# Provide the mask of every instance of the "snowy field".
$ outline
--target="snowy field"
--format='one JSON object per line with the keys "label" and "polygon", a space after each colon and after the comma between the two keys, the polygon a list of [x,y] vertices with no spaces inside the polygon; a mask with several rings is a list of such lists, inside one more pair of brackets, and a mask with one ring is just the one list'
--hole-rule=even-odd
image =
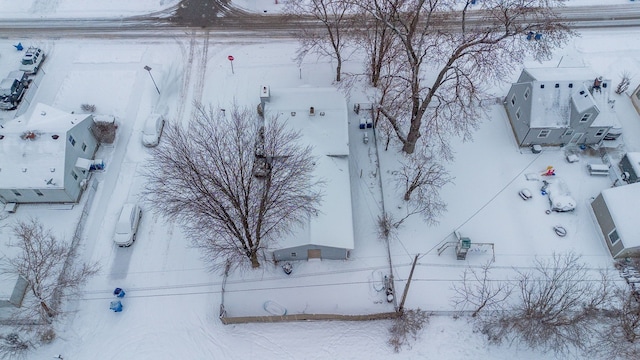
{"label": "snowy field", "polygon": [[[435,315],[413,348],[396,354],[386,345],[388,321],[361,323],[326,322],[275,324],[222,325],[218,319],[222,276],[211,273],[176,225],[145,212],[137,241],[130,249],[113,246],[112,233],[122,202],[135,201],[143,183],[139,170],[149,157],[139,138],[145,116],[153,111],[164,113],[170,121],[185,121],[191,116],[193,100],[225,106],[233,101],[255,107],[260,85],[269,84],[273,90],[303,86],[331,86],[332,64],[310,58],[299,67],[293,59],[296,47],[295,41],[219,41],[212,36],[184,37],[168,40],[71,40],[34,39],[22,44],[41,46],[49,56],[30,95],[26,115],[38,101],[68,111],[79,111],[82,103],[96,104],[97,113],[116,115],[120,124],[115,144],[101,148],[97,156],[106,162],[106,170],[93,176],[98,185],[81,243],[81,257],[101,264],[101,272],[88,283],[79,299],[68,299],[67,314],[56,323],[58,339],[50,345],[37,350],[32,359],[48,359],[62,353],[65,359],[380,359],[532,359],[551,358],[541,352],[506,346],[492,346],[463,319]],[[451,285],[468,265],[482,265],[494,255],[486,248],[470,253],[466,261],[457,261],[451,248],[438,257],[436,248],[456,230],[476,242],[495,244],[495,267],[506,270],[530,266],[534,255],[544,257],[570,250],[580,253],[594,267],[611,267],[612,260],[598,234],[588,211],[589,200],[611,184],[606,177],[589,177],[585,164],[597,159],[584,152],[577,163],[567,163],[562,149],[547,149],[539,155],[517,148],[504,111],[497,105],[470,143],[455,141],[456,159],[448,168],[456,179],[441,192],[449,207],[438,226],[428,227],[417,216],[408,220],[391,249],[397,292],[402,292],[414,255],[421,254],[406,307],[445,312],[450,310]],[[362,144],[357,115],[350,111],[350,149],[356,247],[349,262],[307,262],[295,264],[294,273],[288,277],[279,269],[265,266],[258,271],[231,275],[224,298],[230,315],[268,315],[262,307],[265,301],[274,301],[293,313],[363,313],[388,311],[392,308],[375,289],[374,278],[387,269],[386,249],[375,235],[374,222],[380,211],[381,195],[378,176],[382,176],[386,209],[397,208],[390,181],[384,169],[394,163],[393,152],[381,153],[383,172],[376,171],[374,143]],[[639,84],[640,29],[586,32],[544,64],[529,62],[527,66],[589,66],[617,84],[624,70],[632,75],[631,90]],[[0,5],[12,4],[13,12],[1,12],[0,17],[15,18],[49,16],[65,17],[120,16],[157,11],[176,5],[176,0],[102,1],[87,0],[27,1],[0,0]],[[526,180],[524,174],[540,173],[550,164],[568,184],[578,202],[577,210],[571,214],[545,213],[549,202],[539,194],[539,182]],[[0,222],[3,236],[13,221],[34,216],[53,228],[59,237],[69,238],[74,231],[83,202],[69,211],[50,206],[23,206]],[[616,109],[625,130],[621,150],[640,151],[640,118],[625,95],[616,98]],[[0,70],[16,68],[21,54],[12,47],[19,39],[0,40]],[[109,306],[114,287],[126,288],[123,313],[111,313]],[[242,7],[259,10],[273,2],[241,0]],[[535,198],[524,203],[516,194],[521,188],[531,189]],[[557,237],[551,227],[560,224],[569,231],[566,238]],[[357,60],[346,63],[345,72],[361,72]],[[11,121],[16,112],[0,112],[0,123]],[[351,93],[348,105],[366,100],[361,94]],[[504,97],[510,84],[501,84],[494,92]],[[603,3],[590,0],[570,0],[569,5]],[[235,56],[233,74],[227,56]],[[612,4],[624,4],[625,0],[607,0]],[[157,81],[159,95],[149,75]],[[142,68],[150,65],[151,74]]]}

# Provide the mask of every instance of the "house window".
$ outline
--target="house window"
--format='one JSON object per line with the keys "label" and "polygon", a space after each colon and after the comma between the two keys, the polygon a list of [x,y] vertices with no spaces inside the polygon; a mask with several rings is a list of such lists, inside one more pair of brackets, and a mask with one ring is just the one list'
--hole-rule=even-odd
{"label": "house window", "polygon": [[36,189],[33,191],[39,196],[44,196],[44,194],[40,191]]}
{"label": "house window", "polygon": [[541,84],[540,87],[542,89],[544,89],[545,85],[544,87],[544,84]]}
{"label": "house window", "polygon": [[83,152],[86,151],[87,145],[83,142],[81,147]]}
{"label": "house window", "polygon": [[559,83],[556,83],[555,86],[555,88],[559,88],[560,87]]}
{"label": "house window", "polygon": [[297,253],[295,252],[291,252],[291,257],[297,257]]}
{"label": "house window", "polygon": [[524,96],[525,101],[529,96],[530,92],[530,90],[528,87],[525,91]]}
{"label": "house window", "polygon": [[519,120],[521,116],[521,112],[519,107],[516,112],[516,118]]}
{"label": "house window", "polygon": [[13,192],[15,196],[21,196],[21,193],[14,189],[14,190],[11,191]]}
{"label": "house window", "polygon": [[78,179],[78,176],[74,170],[73,171],[72,169],[71,174],[75,181],[76,180]]}
{"label": "house window", "polygon": [[537,137],[540,138],[545,138],[549,136],[550,132],[550,130],[546,129],[542,130],[541,130]]}
{"label": "house window", "polygon": [[72,146],[75,146],[76,141],[75,140],[72,135],[71,136],[70,134],[68,139]]}
{"label": "house window", "polygon": [[573,84],[571,83],[569,83],[568,86],[569,88],[573,88]]}
{"label": "house window", "polygon": [[600,129],[596,132],[595,137],[599,137],[603,136],[606,130],[604,129]]}
{"label": "house window", "polygon": [[607,84],[605,81],[602,85],[603,88],[607,88]]}
{"label": "house window", "polygon": [[514,94],[511,98],[511,102],[512,106],[514,106],[516,101],[516,95]]}
{"label": "house window", "polygon": [[590,117],[591,119],[592,114],[590,113],[585,113],[582,117],[580,121],[581,122],[585,122],[589,121]]}
{"label": "house window", "polygon": [[608,234],[608,238],[610,242],[610,243],[613,247],[620,239],[616,229],[615,229]]}
{"label": "house window", "polygon": [[564,136],[569,136],[573,135],[574,131],[573,129],[567,129],[564,134]]}
{"label": "house window", "polygon": [[635,94],[638,99],[640,100],[640,91],[637,91],[639,92],[635,92],[637,93]]}

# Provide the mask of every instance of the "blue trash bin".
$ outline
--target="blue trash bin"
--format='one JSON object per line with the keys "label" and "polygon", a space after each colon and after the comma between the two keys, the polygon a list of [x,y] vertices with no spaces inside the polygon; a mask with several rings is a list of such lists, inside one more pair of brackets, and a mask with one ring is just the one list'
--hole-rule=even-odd
{"label": "blue trash bin", "polygon": [[121,301],[117,300],[113,300],[115,301],[111,301],[110,306],[110,310],[112,310],[115,312],[121,312],[123,308]]}
{"label": "blue trash bin", "polygon": [[122,298],[125,296],[125,291],[121,288],[116,288],[113,293],[115,297]]}

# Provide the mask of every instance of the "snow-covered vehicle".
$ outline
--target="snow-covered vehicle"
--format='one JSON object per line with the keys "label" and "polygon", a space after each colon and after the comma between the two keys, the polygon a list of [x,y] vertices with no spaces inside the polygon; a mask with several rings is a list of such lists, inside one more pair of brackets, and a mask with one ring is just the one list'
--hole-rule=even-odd
{"label": "snow-covered vehicle", "polygon": [[23,56],[21,61],[20,70],[23,71],[29,75],[37,73],[41,66],[45,58],[44,52],[39,48],[33,47],[29,47],[25,52]]}
{"label": "snow-covered vehicle", "polygon": [[134,203],[127,203],[123,205],[115,230],[114,241],[119,247],[129,247],[135,240],[140,220],[142,215],[142,211],[138,205]]}
{"label": "snow-covered vehicle", "polygon": [[560,178],[556,177],[551,180],[545,180],[544,183],[543,189],[548,195],[551,208],[551,211],[562,212],[573,211],[576,207],[576,200],[572,197],[568,187],[564,181]]}
{"label": "snow-covered vehicle", "polygon": [[0,109],[5,110],[12,110],[16,108],[24,96],[28,85],[27,77],[25,71],[13,71],[8,74],[8,76],[0,82]]}

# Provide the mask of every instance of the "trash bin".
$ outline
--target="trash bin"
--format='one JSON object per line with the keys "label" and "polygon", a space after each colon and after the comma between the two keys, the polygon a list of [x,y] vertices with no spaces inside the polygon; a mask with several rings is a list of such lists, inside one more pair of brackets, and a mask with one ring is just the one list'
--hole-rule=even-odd
{"label": "trash bin", "polygon": [[117,300],[113,300],[115,301],[111,301],[110,306],[110,310],[112,310],[115,312],[121,312],[123,308],[121,301]]}
{"label": "trash bin", "polygon": [[120,288],[116,288],[113,293],[115,297],[122,298],[125,296],[125,292],[124,290]]}
{"label": "trash bin", "polygon": [[531,147],[532,153],[537,154],[541,153],[542,152],[542,148],[541,145],[534,145]]}

